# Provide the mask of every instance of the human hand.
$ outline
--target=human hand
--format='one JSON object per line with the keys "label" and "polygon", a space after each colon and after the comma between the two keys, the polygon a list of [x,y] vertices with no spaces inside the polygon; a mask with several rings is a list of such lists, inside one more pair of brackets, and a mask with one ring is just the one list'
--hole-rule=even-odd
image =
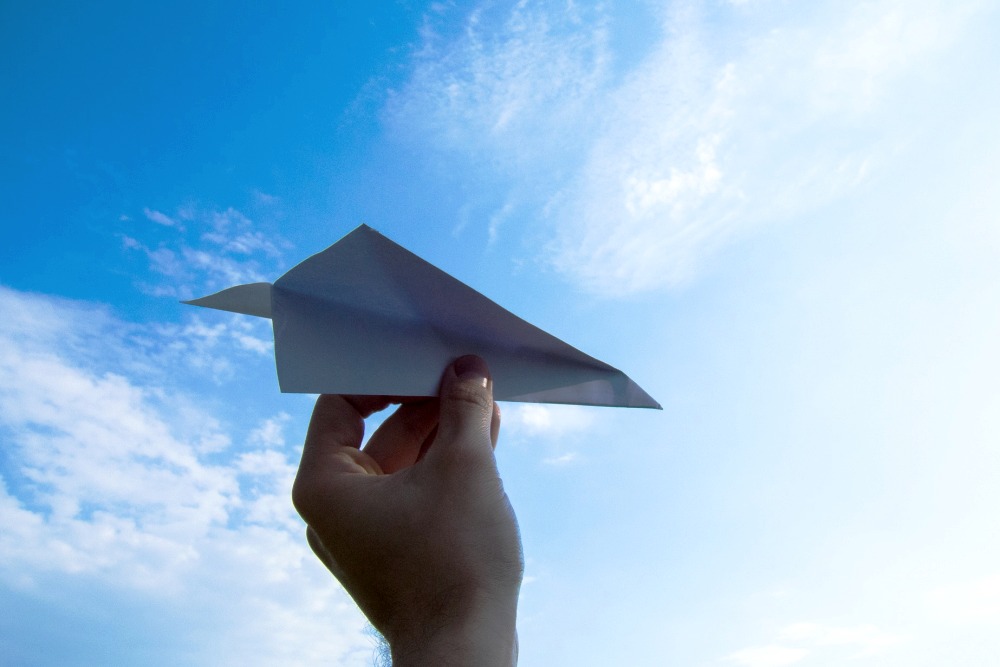
{"label": "human hand", "polygon": [[520,539],[515,517],[499,477],[493,452],[499,432],[500,414],[492,398],[492,382],[484,360],[466,355],[445,369],[439,398],[403,403],[371,437],[363,451],[364,418],[396,401],[389,397],[322,395],[314,410],[293,492],[293,503],[308,525],[307,534],[311,547],[390,644],[394,665],[512,665],[517,657],[515,624],[517,600],[523,569]]}

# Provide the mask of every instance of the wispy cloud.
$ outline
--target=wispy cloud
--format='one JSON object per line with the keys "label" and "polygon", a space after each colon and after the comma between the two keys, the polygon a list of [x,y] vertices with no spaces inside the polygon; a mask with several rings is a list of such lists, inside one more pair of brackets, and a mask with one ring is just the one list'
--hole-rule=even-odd
{"label": "wispy cloud", "polygon": [[554,466],[565,466],[578,461],[579,455],[576,451],[545,458],[542,462],[547,465]]}
{"label": "wispy cloud", "polygon": [[490,3],[470,12],[456,30],[454,16],[430,15],[411,80],[390,96],[386,112],[389,125],[402,135],[427,142],[427,148],[500,166],[500,175],[525,203],[519,211],[504,211],[504,220],[515,217],[546,221],[544,259],[578,285],[596,293],[623,295],[685,283],[719,247],[774,221],[804,214],[848,194],[888,165],[925,116],[912,110],[918,98],[925,113],[933,113],[934,96],[919,86],[919,74],[938,63],[983,5],[982,1],[878,0],[874,2],[798,4],[779,17],[765,3],[675,3],[647,17],[659,36],[638,58],[616,46],[616,16],[604,4],[584,10],[561,3]]}
{"label": "wispy cloud", "polygon": [[767,645],[763,646],[745,648],[728,655],[725,661],[744,667],[783,667],[799,662],[808,655],[808,651],[801,649],[778,645]]}
{"label": "wispy cloud", "polygon": [[[241,365],[265,363],[269,365],[273,344],[268,321],[236,315],[214,318],[209,325],[194,308],[183,323],[133,323],[117,317],[107,308],[98,304],[23,294],[0,286],[0,307],[7,314],[0,323],[0,334],[35,349],[58,348],[79,367],[95,375],[113,367],[116,374],[136,378],[154,384],[168,382],[170,377],[190,373],[219,382],[230,379]],[[112,339],[118,345],[108,345]]]}
{"label": "wispy cloud", "polygon": [[252,443],[258,443],[267,447],[283,447],[285,443],[284,428],[287,423],[291,418],[289,414],[283,412],[274,417],[267,419],[251,432],[248,439]]}
{"label": "wispy cloud", "polygon": [[[198,407],[199,401],[176,383],[151,384],[140,364],[122,363],[130,354],[145,355],[144,349],[131,350],[134,338],[96,335],[103,327],[90,321],[111,316],[87,304],[67,302],[0,288],[0,302],[6,312],[18,314],[0,324],[0,429],[6,460],[0,487],[0,579],[26,592],[51,589],[52,582],[68,576],[81,585],[104,591],[97,598],[114,606],[115,590],[179,609],[172,622],[210,629],[198,651],[207,663],[237,661],[248,664],[325,664],[366,647],[361,620],[346,597],[313,561],[288,497],[296,463],[284,446],[283,428],[290,417],[282,413],[252,427],[228,426]],[[90,349],[87,357],[76,354],[82,346]]]}
{"label": "wispy cloud", "polygon": [[426,17],[411,79],[400,89],[389,91],[385,114],[388,125],[402,137],[430,137],[440,147],[491,161],[500,160],[505,169],[535,168],[575,147],[568,129],[591,124],[589,102],[599,95],[608,75],[610,60],[605,10],[581,5],[518,2],[482,5],[457,18],[455,8],[440,8]]}
{"label": "wispy cloud", "polygon": [[936,616],[954,623],[981,623],[1000,624],[1000,574],[994,574],[971,581],[935,589],[929,596],[930,606]]}
{"label": "wispy cloud", "polygon": [[136,330],[135,339],[136,351],[143,350],[146,355],[143,359],[152,366],[163,368],[183,367],[193,369],[217,382],[231,379],[238,370],[240,364],[253,362],[271,356],[273,342],[269,321],[238,315],[225,315],[221,318],[213,317],[210,325],[196,312],[187,314],[186,320],[180,324],[151,323]]}
{"label": "wispy cloud", "polygon": [[[156,278],[140,280],[139,286],[150,295],[187,299],[240,283],[272,280],[280,274],[283,253],[291,245],[280,236],[270,235],[256,229],[253,221],[241,212],[231,207],[224,210],[202,210],[190,205],[179,209],[173,218],[157,211],[144,210],[147,217],[163,225],[174,227],[178,233],[170,238],[152,242],[129,235],[121,235],[125,251],[140,253],[147,258],[149,271]],[[174,219],[186,221],[186,225],[177,224]]]}
{"label": "wispy cloud", "polygon": [[516,443],[530,441],[534,444],[541,446],[549,453],[540,460],[546,466],[561,467],[582,462],[583,458],[579,452],[572,448],[576,444],[577,436],[586,433],[594,427],[597,421],[597,417],[593,409],[579,406],[528,404],[513,404],[505,403],[502,409],[502,438]]}
{"label": "wispy cloud", "polygon": [[272,206],[278,204],[281,200],[278,196],[266,193],[258,189],[253,189],[252,194],[255,202],[260,205],[265,206]]}
{"label": "wispy cloud", "polygon": [[580,406],[532,404],[505,404],[502,413],[504,429],[513,435],[540,436],[551,438],[560,438],[566,435],[585,431],[592,427],[596,418],[592,409]]}
{"label": "wispy cloud", "polygon": [[810,622],[800,622],[785,627],[778,632],[778,643],[747,647],[726,655],[725,661],[746,667],[782,667],[802,662],[808,658],[810,663],[817,657],[826,660],[848,660],[879,654],[906,641],[906,637],[886,632],[873,625],[845,626],[834,626]]}
{"label": "wispy cloud", "polygon": [[147,219],[161,225],[169,227],[175,227],[179,226],[175,220],[162,212],[156,210],[152,210],[144,207],[143,212]]}
{"label": "wispy cloud", "polygon": [[855,655],[877,654],[890,647],[903,643],[906,637],[884,631],[871,624],[855,626],[833,626],[809,622],[800,622],[783,628],[778,635],[782,641],[810,645],[817,647],[838,646],[850,646],[859,652]]}

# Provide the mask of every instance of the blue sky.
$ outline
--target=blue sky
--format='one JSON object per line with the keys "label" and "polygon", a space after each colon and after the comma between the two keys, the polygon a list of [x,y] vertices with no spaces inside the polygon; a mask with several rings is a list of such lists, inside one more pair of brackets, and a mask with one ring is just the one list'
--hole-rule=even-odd
{"label": "blue sky", "polygon": [[0,663],[18,665],[370,664],[371,646],[362,617],[310,554],[288,496],[312,398],[277,392],[269,328],[261,321],[181,306],[178,300],[249,280],[270,280],[365,222],[542,328],[629,373],[664,406],[664,412],[506,404],[498,461],[521,524],[527,564],[519,618],[522,665],[655,665],[763,667],[992,665],[1000,648],[1000,347],[1000,129],[1000,8],[986,0],[524,2],[283,4],[280,9],[229,3],[6,3],[0,9],[0,311]]}

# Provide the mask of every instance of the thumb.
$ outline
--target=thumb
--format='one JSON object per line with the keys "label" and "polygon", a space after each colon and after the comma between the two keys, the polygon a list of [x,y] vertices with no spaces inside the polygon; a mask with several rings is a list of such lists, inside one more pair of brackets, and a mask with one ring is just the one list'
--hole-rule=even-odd
{"label": "thumb", "polygon": [[427,453],[426,459],[460,458],[465,460],[469,457],[488,456],[492,458],[491,428],[495,413],[492,393],[493,385],[488,366],[482,358],[474,355],[466,355],[458,359],[445,370],[440,389],[440,417],[437,436]]}

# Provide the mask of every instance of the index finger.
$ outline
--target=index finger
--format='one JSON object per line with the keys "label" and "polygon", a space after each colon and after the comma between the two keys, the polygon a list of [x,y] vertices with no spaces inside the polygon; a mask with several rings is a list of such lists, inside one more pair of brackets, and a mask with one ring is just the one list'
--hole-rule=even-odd
{"label": "index finger", "polygon": [[306,450],[317,447],[330,447],[339,446],[359,448],[364,434],[364,419],[372,414],[385,408],[393,401],[393,397],[383,396],[351,395],[333,395],[325,394],[319,396],[314,408],[306,436],[304,455]]}
{"label": "index finger", "polygon": [[293,503],[304,518],[309,516],[314,508],[320,505],[319,501],[329,490],[330,482],[338,472],[376,473],[377,464],[359,450],[364,431],[364,418],[385,407],[391,402],[391,398],[383,396],[361,396],[321,395],[317,400],[310,422],[292,492]]}

